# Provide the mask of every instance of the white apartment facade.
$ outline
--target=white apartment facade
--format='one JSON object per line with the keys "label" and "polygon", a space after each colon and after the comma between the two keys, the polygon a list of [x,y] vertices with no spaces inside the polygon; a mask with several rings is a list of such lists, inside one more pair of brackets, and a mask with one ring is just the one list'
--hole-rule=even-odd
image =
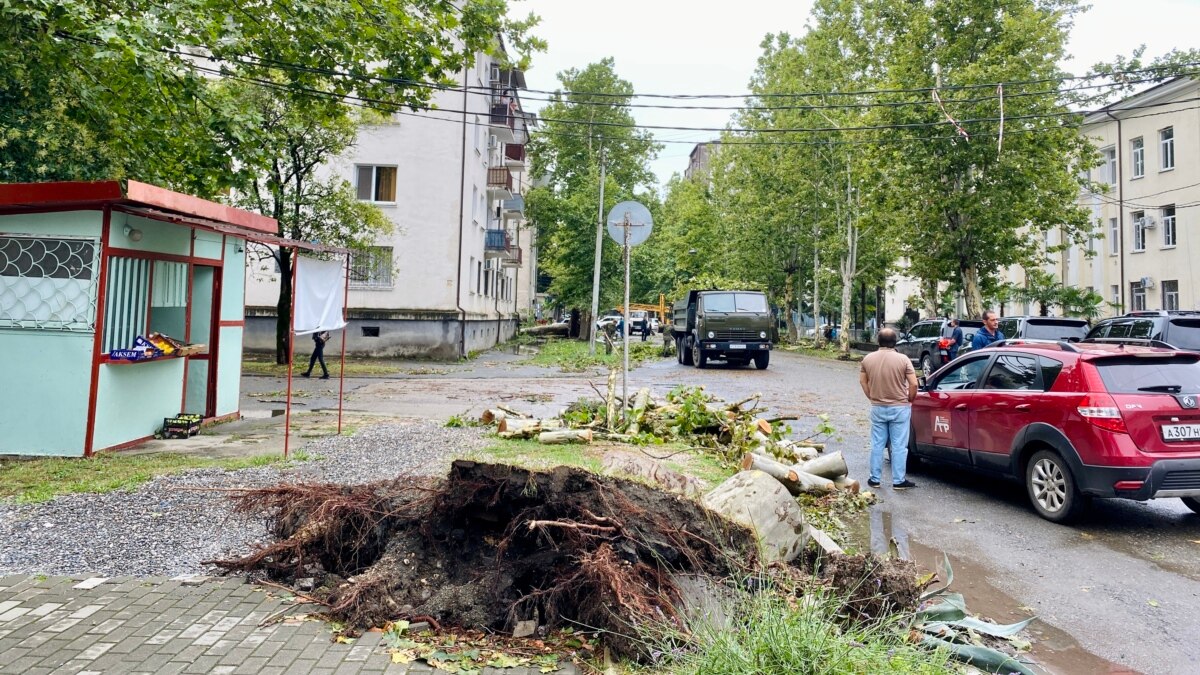
{"label": "white apartment facade", "polygon": [[1083,132],[1093,140],[1103,159],[1103,166],[1092,170],[1092,178],[1109,186],[1108,192],[1081,192],[1080,203],[1090,209],[1097,231],[1086,246],[1070,246],[1053,270],[1065,285],[1091,288],[1106,298],[1108,314],[1147,310],[1200,310],[1200,277],[1196,272],[1200,244],[1200,81],[1185,77],[1174,79],[1116,103],[1084,119]]}
{"label": "white apartment facade", "polygon": [[[515,336],[519,314],[529,314],[533,297],[529,290],[536,279],[535,233],[524,219],[525,147],[533,117],[521,110],[518,92],[525,87],[523,72],[502,67],[493,57],[479,53],[473,68],[460,74],[461,91],[438,91],[432,99],[441,112],[396,114],[385,124],[361,128],[355,147],[325,168],[351,181],[360,200],[374,202],[394,224],[394,233],[379,238],[369,252],[352,256],[348,305],[347,350],[359,354],[453,358],[493,346]],[[247,349],[273,351],[279,279],[273,260],[247,265]]]}

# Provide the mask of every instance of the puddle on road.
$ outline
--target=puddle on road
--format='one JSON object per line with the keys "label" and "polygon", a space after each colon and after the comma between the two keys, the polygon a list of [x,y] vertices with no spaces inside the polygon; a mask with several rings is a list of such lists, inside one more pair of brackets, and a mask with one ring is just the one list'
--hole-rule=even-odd
{"label": "puddle on road", "polygon": [[[1139,675],[1139,671],[1109,661],[1087,651],[1070,635],[1042,620],[1037,620],[1027,629],[1032,638],[1032,649],[1028,656],[1046,672],[1056,675]],[[913,540],[901,521],[890,512],[877,507],[871,507],[868,516],[849,524],[849,536],[853,546],[882,556],[897,555],[913,560],[925,570],[940,570],[943,553]],[[961,557],[947,555],[955,577],[951,589],[963,595],[969,612],[1002,623],[1012,623],[1029,617],[1019,609],[1022,603],[987,582],[988,570]]]}

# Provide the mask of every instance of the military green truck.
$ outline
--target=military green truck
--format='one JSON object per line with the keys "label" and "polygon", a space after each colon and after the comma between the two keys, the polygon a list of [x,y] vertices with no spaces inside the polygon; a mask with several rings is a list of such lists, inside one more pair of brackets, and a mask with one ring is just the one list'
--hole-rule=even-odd
{"label": "military green truck", "polygon": [[678,362],[704,368],[710,359],[724,360],[731,365],[741,366],[753,361],[758,369],[767,369],[770,357],[772,328],[772,318],[765,293],[753,291],[712,290],[693,290],[673,305],[672,336],[675,342]]}

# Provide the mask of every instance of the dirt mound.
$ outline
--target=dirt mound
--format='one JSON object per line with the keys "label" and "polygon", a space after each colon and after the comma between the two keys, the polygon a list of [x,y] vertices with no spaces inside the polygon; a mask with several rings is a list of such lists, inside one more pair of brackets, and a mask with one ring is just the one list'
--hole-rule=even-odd
{"label": "dirt mound", "polygon": [[827,557],[822,566],[822,576],[828,584],[846,598],[843,610],[851,619],[862,621],[876,620],[894,613],[908,611],[917,607],[921,590],[917,566],[913,561],[893,558],[882,558],[870,555],[835,555]]}
{"label": "dirt mound", "polygon": [[566,467],[538,473],[507,465],[485,464],[457,460],[445,481],[400,479],[359,486],[289,485],[251,491],[236,497],[238,511],[265,516],[276,541],[244,558],[215,563],[230,571],[265,572],[279,582],[313,579],[313,597],[327,604],[329,617],[361,630],[397,619],[422,619],[469,628],[511,631],[518,621],[534,620],[550,629],[568,623],[610,632],[609,645],[624,656],[638,656],[637,642],[619,637],[632,636],[647,621],[683,626],[679,610],[680,593],[671,576],[690,572],[721,578],[753,566],[755,545],[751,533],[713,516],[696,502],[637,483]]}

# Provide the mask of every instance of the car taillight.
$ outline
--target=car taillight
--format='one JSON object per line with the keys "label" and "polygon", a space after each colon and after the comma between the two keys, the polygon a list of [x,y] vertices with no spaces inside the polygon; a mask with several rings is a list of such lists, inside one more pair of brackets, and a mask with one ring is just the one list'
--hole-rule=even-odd
{"label": "car taillight", "polygon": [[1090,393],[1080,403],[1077,410],[1086,421],[1102,429],[1119,433],[1128,433],[1124,420],[1120,411],[1112,397],[1106,394]]}

